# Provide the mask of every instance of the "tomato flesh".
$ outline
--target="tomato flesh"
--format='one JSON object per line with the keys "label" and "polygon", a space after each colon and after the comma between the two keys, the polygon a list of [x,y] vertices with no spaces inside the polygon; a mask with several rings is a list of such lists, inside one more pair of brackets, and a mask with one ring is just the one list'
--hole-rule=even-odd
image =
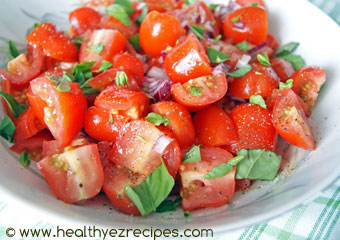
{"label": "tomato flesh", "polygon": [[126,53],[122,53],[124,54],[117,54],[114,58],[113,63],[113,67],[130,75],[130,79],[132,77],[136,81],[139,86],[141,86],[144,75],[144,69],[143,62],[138,58]]}
{"label": "tomato flesh", "polygon": [[98,26],[101,17],[99,13],[91,8],[87,7],[81,7],[76,9],[69,14],[69,21],[71,25],[71,32],[72,32],[76,35],[80,35],[84,34],[87,30],[94,30],[98,28]]}
{"label": "tomato flesh", "polygon": [[284,59],[280,58],[272,58],[270,61],[272,67],[280,79],[284,82],[290,78],[294,73],[295,72],[293,67],[291,63]]}

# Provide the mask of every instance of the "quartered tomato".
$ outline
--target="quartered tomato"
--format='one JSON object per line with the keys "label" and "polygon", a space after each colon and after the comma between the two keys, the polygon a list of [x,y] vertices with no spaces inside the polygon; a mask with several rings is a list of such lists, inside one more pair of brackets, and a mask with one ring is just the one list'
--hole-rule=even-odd
{"label": "quartered tomato", "polygon": [[164,67],[167,74],[172,81],[176,83],[178,82],[183,83],[187,82],[188,80],[203,76],[212,75],[212,69],[208,58],[203,47],[197,38],[193,34],[189,34],[188,36],[177,45],[171,49],[166,56],[164,62]]}
{"label": "quartered tomato", "polygon": [[227,15],[226,16],[223,21],[223,28],[224,34],[227,38],[231,38],[234,43],[239,43],[243,41],[248,39],[249,42],[256,45],[265,42],[267,38],[268,26],[267,14],[265,9],[259,6],[250,6],[237,9]]}
{"label": "quartered tomato", "polygon": [[178,142],[181,147],[191,147],[195,140],[195,132],[192,120],[190,115],[188,111],[185,107],[180,104],[173,102],[166,101],[164,102],[159,102],[155,104],[151,105],[151,111],[161,115],[167,118],[171,123],[165,127],[170,130],[171,130],[175,138]]}
{"label": "quartered tomato", "polygon": [[96,107],[109,110],[111,113],[120,114],[124,116],[128,117],[132,119],[138,119],[146,116],[149,110],[149,99],[144,92],[136,92],[116,87],[117,86],[110,86],[100,93],[97,97],[94,103]]}
{"label": "quartered tomato", "polygon": [[88,31],[84,36],[83,42],[81,46],[80,51],[79,58],[80,62],[89,62],[93,61],[97,63],[90,69],[98,69],[101,65],[103,60],[112,61],[113,56],[121,51],[125,50],[126,41],[127,41],[123,34],[116,30],[108,29],[99,29],[101,30]]}
{"label": "quartered tomato", "polygon": [[44,122],[61,147],[67,146],[82,128],[87,106],[85,97],[81,91],[79,83],[69,83],[71,92],[62,92],[57,90],[52,81],[44,77],[39,77],[30,82],[30,86],[32,90],[32,95],[36,95],[32,98],[29,97],[30,105],[40,120],[43,112],[43,118]]}
{"label": "quartered tomato", "polygon": [[99,193],[104,183],[104,175],[102,166],[100,160],[97,146],[95,143],[74,148],[73,147],[65,148],[63,153],[51,155],[46,157],[37,163],[37,165],[51,189],[57,198],[67,203],[73,203],[93,197]]}
{"label": "quartered tomato", "polygon": [[313,106],[318,95],[319,90],[322,85],[326,80],[326,75],[325,70],[319,67],[311,66],[305,66],[296,71],[292,76],[293,81],[293,85],[292,90],[293,88],[294,92],[298,94],[308,106],[309,108]]}
{"label": "quartered tomato", "polygon": [[224,73],[218,73],[217,75],[211,76],[200,77],[195,79],[192,79],[184,84],[178,83],[172,85],[171,90],[173,96],[175,101],[189,108],[189,110],[199,110],[217,101],[223,97],[227,92],[228,88],[228,84]]}
{"label": "quartered tomato", "polygon": [[124,25],[121,21],[109,15],[104,14],[101,18],[99,25],[101,28],[108,29],[118,30],[121,33],[127,38],[129,38],[137,34],[138,32],[138,26],[134,23],[132,23],[128,26]]}
{"label": "quartered tomato", "polygon": [[242,6],[247,7],[252,5],[257,4],[261,6],[264,6],[264,4],[262,0],[236,0],[236,3],[240,4]]}
{"label": "quartered tomato", "polygon": [[234,156],[227,151],[219,148],[203,147],[205,148],[201,148],[201,161],[194,163],[182,163],[180,167],[181,186],[182,206],[185,211],[189,211],[200,208],[209,207],[217,207],[222,205],[229,201],[233,195],[235,188],[235,177],[236,167],[231,171],[222,177],[209,180],[203,177],[214,167],[226,162]]}
{"label": "quartered tomato", "polygon": [[272,67],[282,82],[285,82],[293,75],[295,71],[291,63],[288,61],[282,58],[271,58],[270,61]]}
{"label": "quartered tomato", "polygon": [[81,7],[72,11],[69,15],[69,21],[71,25],[71,33],[72,33],[77,36],[79,35],[83,35],[87,30],[93,30],[97,29],[101,18],[101,16],[98,12],[91,8],[87,7]]}
{"label": "quartered tomato", "polygon": [[141,86],[144,75],[144,68],[143,63],[139,58],[132,56],[133,55],[126,53],[122,53],[124,54],[117,54],[113,59],[113,67],[117,69],[118,70],[123,71],[126,73],[136,81],[139,86]]}
{"label": "quartered tomato", "polygon": [[57,32],[55,26],[50,23],[43,23],[38,26],[27,36],[26,41],[28,43],[42,47],[45,55],[62,61],[69,62],[73,62],[77,61],[78,57],[78,52],[76,47],[69,37],[62,32]]}
{"label": "quartered tomato", "polygon": [[237,141],[238,139],[235,129],[234,124],[228,115],[218,106],[212,105],[207,108],[197,112],[194,116],[193,120],[195,128],[197,139],[197,143],[206,146],[214,147],[219,146],[228,145]]}
{"label": "quartered tomato", "polygon": [[250,65],[252,66],[252,70],[242,77],[238,78],[230,78],[229,85],[229,93],[234,96],[240,98],[249,99],[253,95],[260,95],[263,97],[267,97],[272,93],[273,89],[278,88],[279,84],[279,79],[274,70],[270,67],[265,66],[259,63],[254,63]]}
{"label": "quartered tomato", "polygon": [[279,99],[276,100],[273,111],[273,124],[276,129],[281,137],[291,144],[308,150],[315,150],[315,143],[312,130],[305,115],[304,111],[301,106],[299,102],[298,97],[290,88],[284,90]]}
{"label": "quartered tomato", "polygon": [[156,57],[161,56],[163,51],[168,47],[173,47],[176,43],[180,36],[184,36],[186,32],[178,20],[174,17],[170,15],[160,13],[156,11],[152,11],[145,17],[141,24],[139,31],[140,40],[140,44],[143,50],[152,57]]}
{"label": "quartered tomato", "polygon": [[18,87],[20,88],[28,86],[29,82],[40,74],[42,68],[43,62],[43,57],[41,49],[32,45],[28,44],[27,47],[27,58],[23,53],[8,63],[8,71],[0,68],[0,77],[9,81],[13,87]]}
{"label": "quartered tomato", "polygon": [[267,34],[267,38],[265,42],[270,48],[274,50],[275,49],[279,47],[279,41],[277,37],[276,36],[269,33]]}
{"label": "quartered tomato", "polygon": [[125,191],[125,186],[128,185],[132,188],[138,185],[143,182],[146,177],[133,172],[126,168],[115,164],[110,162],[104,166],[104,182],[103,189],[105,193],[110,200],[113,206],[118,210],[129,215],[133,215],[137,216],[141,214],[138,209],[126,194]]}
{"label": "quartered tomato", "polygon": [[242,104],[233,109],[230,116],[235,126],[239,140],[237,143],[229,145],[232,152],[237,153],[235,152],[242,149],[253,148],[258,148],[265,149],[270,151],[274,151],[276,146],[277,140],[277,134],[275,129],[272,123],[272,117],[271,112],[255,104],[249,104],[245,103],[247,104]]}
{"label": "quartered tomato", "polygon": [[129,118],[119,115],[110,113],[110,111],[105,109],[101,109],[94,106],[91,106],[87,111],[84,122],[84,127],[87,134],[93,138],[99,141],[104,141],[115,142],[117,136],[118,136],[119,132],[123,125],[129,121]]}

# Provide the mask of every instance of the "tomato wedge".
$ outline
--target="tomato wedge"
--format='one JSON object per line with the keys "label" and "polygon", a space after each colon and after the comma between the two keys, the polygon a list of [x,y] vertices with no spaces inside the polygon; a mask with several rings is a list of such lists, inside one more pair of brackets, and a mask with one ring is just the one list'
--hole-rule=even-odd
{"label": "tomato wedge", "polygon": [[86,145],[75,148],[66,148],[63,153],[51,155],[46,157],[36,164],[43,175],[55,196],[59,199],[67,203],[74,203],[82,200],[91,198],[99,193],[103,185],[104,179],[104,175],[98,151],[97,144],[89,144],[91,145]]}
{"label": "tomato wedge", "polygon": [[293,67],[291,63],[288,61],[282,58],[272,58],[270,61],[272,67],[280,79],[284,82],[290,78],[294,73],[295,72]]}
{"label": "tomato wedge", "polygon": [[69,15],[69,21],[71,25],[71,29],[70,32],[77,36],[80,35],[84,34],[87,30],[93,30],[97,29],[101,18],[101,16],[98,12],[91,8],[87,7],[81,7],[72,11]]}
{"label": "tomato wedge", "polygon": [[205,148],[201,148],[201,161],[194,163],[182,163],[180,167],[181,186],[182,206],[185,211],[191,211],[195,209],[207,207],[217,207],[222,205],[229,201],[233,195],[235,188],[235,177],[236,167],[231,171],[222,177],[209,180],[203,177],[214,167],[226,162],[234,156],[227,151],[219,148],[203,147]]}
{"label": "tomato wedge", "polygon": [[[114,57],[113,62],[113,67],[117,69],[126,73],[136,81],[139,86],[141,86],[144,75],[144,68],[143,63],[139,58],[135,57],[130,54],[126,53],[122,53],[124,54],[118,54]],[[130,80],[129,83],[131,82]]]}
{"label": "tomato wedge", "polygon": [[277,100],[274,106],[273,113],[273,122],[274,126],[278,132],[281,137],[291,144],[308,150],[314,150],[316,145],[314,139],[312,130],[305,115],[304,111],[301,106],[299,102],[298,97],[291,89],[286,89]]}
{"label": "tomato wedge", "polygon": [[138,28],[137,24],[133,23],[130,24],[132,25],[126,26],[122,23],[122,22],[115,18],[109,15],[104,14],[101,18],[99,25],[101,28],[108,29],[118,30],[120,32],[127,38],[129,38],[137,34],[138,32]]}
{"label": "tomato wedge", "polygon": [[51,80],[44,77],[39,77],[30,82],[30,86],[32,90],[32,94],[36,97],[29,97],[30,104],[35,112],[37,117],[40,119],[42,115],[44,122],[61,147],[67,146],[80,131],[83,125],[87,106],[86,100],[80,89],[80,85],[77,83],[69,83],[71,92],[61,92],[56,89]]}
{"label": "tomato wedge", "polygon": [[219,73],[213,76],[206,76],[193,79],[183,84],[177,83],[172,85],[171,92],[175,101],[187,107],[191,111],[199,110],[217,101],[222,98],[226,94],[228,89],[228,85],[227,80],[224,73]]}

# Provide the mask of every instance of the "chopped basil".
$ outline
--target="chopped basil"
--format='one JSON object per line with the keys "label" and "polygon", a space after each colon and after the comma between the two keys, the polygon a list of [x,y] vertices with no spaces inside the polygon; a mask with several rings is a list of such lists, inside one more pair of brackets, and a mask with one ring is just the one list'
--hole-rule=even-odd
{"label": "chopped basil", "polygon": [[216,9],[219,5],[220,4],[210,4],[209,7],[210,10],[212,11]]}
{"label": "chopped basil", "polygon": [[108,61],[104,60],[103,60],[101,65],[98,70],[92,72],[98,73],[102,72],[111,67],[112,65],[112,63]]}
{"label": "chopped basil", "polygon": [[124,86],[129,84],[128,78],[125,72],[123,71],[117,71],[116,76],[116,85],[119,86]]}
{"label": "chopped basil", "polygon": [[158,126],[162,124],[164,124],[164,126],[166,126],[170,124],[170,120],[165,117],[159,114],[152,112],[150,113],[146,116],[146,120],[155,125]]}
{"label": "chopped basil", "polygon": [[290,62],[292,65],[295,71],[299,69],[305,65],[305,62],[303,58],[299,55],[288,54],[290,55],[285,55],[280,57]]}
{"label": "chopped basil", "polygon": [[50,75],[45,77],[51,80],[55,87],[57,91],[62,92],[68,92],[72,93],[70,83],[66,78],[59,76],[54,75]]}
{"label": "chopped basil", "polygon": [[168,171],[162,159],[162,164],[155,170],[140,184],[132,188],[126,184],[125,188],[125,192],[132,202],[135,204],[142,216],[145,216],[156,210],[159,205],[167,198],[171,191],[175,183],[173,178],[168,172]]}
{"label": "chopped basil", "polygon": [[263,73],[256,71],[255,70],[255,75],[263,75]]}
{"label": "chopped basil", "polygon": [[0,97],[1,95],[6,102],[11,112],[16,119],[27,107],[23,105],[18,103],[14,97],[13,97],[9,94],[5,92],[0,91]]}
{"label": "chopped basil", "polygon": [[109,118],[109,122],[108,120],[107,125],[109,125],[113,123],[114,123],[113,117],[111,113],[110,112]]}
{"label": "chopped basil", "polygon": [[145,143],[147,143],[147,141],[145,140],[146,139],[141,136],[137,135],[136,137]]}
{"label": "chopped basil", "polygon": [[284,83],[285,82],[280,82],[279,84],[279,88],[280,90],[286,88],[292,88],[293,84],[293,79],[289,79]]}
{"label": "chopped basil", "polygon": [[1,123],[0,124],[0,136],[1,136],[9,142],[12,143],[13,141],[13,136],[16,130],[16,128],[13,122],[9,117],[6,113]]}
{"label": "chopped basil", "polygon": [[237,152],[237,156],[244,156],[245,158],[237,165],[237,169],[235,179],[242,179],[246,178],[248,179],[269,180],[273,180],[277,174],[280,164],[281,160],[281,156],[280,156],[273,152],[267,150],[261,149],[242,149]]}
{"label": "chopped basil", "polygon": [[182,197],[179,197],[173,201],[171,200],[165,200],[157,207],[156,212],[161,213],[163,212],[176,211],[176,208],[182,200]]}
{"label": "chopped basil", "polygon": [[146,16],[148,12],[148,6],[147,4],[143,7],[141,15],[137,18],[136,22],[139,26],[140,25]]}
{"label": "chopped basil", "polygon": [[244,76],[253,69],[252,68],[248,63],[247,65],[246,65],[231,73],[227,73],[227,75],[235,78],[239,78]]}
{"label": "chopped basil", "polygon": [[169,47],[166,47],[165,51],[167,54],[170,50],[171,52],[172,47],[171,46],[167,46]]}
{"label": "chopped basil", "polygon": [[141,50],[141,46],[139,40],[139,34],[137,34],[129,38],[128,39],[128,40],[133,47],[138,51]]}
{"label": "chopped basil", "polygon": [[193,163],[201,161],[201,155],[200,151],[201,145],[197,145],[193,144],[191,148],[187,151],[182,160],[182,162],[189,163]]}
{"label": "chopped basil", "polygon": [[99,93],[99,90],[91,87],[91,86],[87,87],[82,87],[81,90],[84,95],[85,96],[86,96]]}
{"label": "chopped basil", "polygon": [[195,35],[201,40],[204,40],[205,39],[203,35],[205,31],[205,29],[201,27],[194,25],[190,25],[190,28]]}
{"label": "chopped basil", "polygon": [[132,7],[132,2],[129,0],[115,0],[114,3],[119,5],[123,7],[129,16],[131,16],[134,11],[134,9]]}
{"label": "chopped basil", "polygon": [[257,54],[257,58],[260,63],[265,66],[271,66],[271,64],[267,53],[266,51],[263,55],[259,54]]}
{"label": "chopped basil", "polygon": [[118,4],[114,3],[106,8],[106,13],[115,18],[121,22],[126,26],[130,26],[132,23],[131,18],[130,20],[129,15],[125,9],[125,8]]}
{"label": "chopped basil", "polygon": [[209,47],[207,47],[208,55],[210,61],[214,63],[221,63],[225,61],[230,59],[229,56],[213,48]]}
{"label": "chopped basil", "polygon": [[232,170],[234,166],[235,166],[244,159],[244,156],[237,156],[224,163],[223,163],[214,167],[206,174],[204,176],[205,179],[212,179],[219,178],[224,176]]}
{"label": "chopped basil", "polygon": [[85,78],[92,78],[92,73],[90,69],[95,63],[96,62],[81,62],[83,63],[76,64],[72,72],[72,76],[73,74],[75,78],[75,82],[77,82],[81,84],[82,86],[85,82]]}
{"label": "chopped basil", "polygon": [[22,166],[26,167],[30,165],[30,157],[28,153],[24,151],[22,152],[21,152],[20,156],[19,161]]}
{"label": "chopped basil", "polygon": [[104,50],[105,46],[102,42],[101,44],[92,44],[91,46],[91,50],[95,52],[100,55],[101,55],[102,51]]}
{"label": "chopped basil", "polygon": [[265,108],[267,107],[265,102],[262,96],[260,95],[252,95],[249,100],[250,103],[259,105],[260,107]]}
{"label": "chopped basil", "polygon": [[256,3],[252,3],[251,5],[252,7],[256,7],[260,4]]}
{"label": "chopped basil", "polygon": [[78,50],[79,50],[82,43],[83,43],[83,39],[82,36],[77,36],[73,39],[72,40],[72,41],[76,46]]}
{"label": "chopped basil", "polygon": [[203,88],[202,87],[192,86],[190,88],[190,92],[189,94],[191,95],[200,97],[203,96],[201,92]]}
{"label": "chopped basil", "polygon": [[222,36],[220,33],[219,35],[215,37],[214,42],[215,43],[217,43],[222,37]]}
{"label": "chopped basil", "polygon": [[35,28],[41,24],[38,23],[34,23],[33,26]]}
{"label": "chopped basil", "polygon": [[184,213],[184,217],[187,217],[185,218],[190,217],[191,213],[190,211],[185,211]]}
{"label": "chopped basil", "polygon": [[198,1],[199,0],[185,0],[185,3],[181,6],[184,7],[185,7]]}
{"label": "chopped basil", "polygon": [[9,46],[9,50],[10,58],[13,59],[20,55],[20,53],[16,46],[16,44],[11,40],[8,41]]}
{"label": "chopped basil", "polygon": [[279,47],[275,50],[275,56],[277,57],[281,57],[285,55],[287,55],[293,52],[299,45],[299,43],[297,42],[290,42],[288,43],[283,45]]}
{"label": "chopped basil", "polygon": [[66,72],[63,73],[63,79],[64,77],[67,81],[74,82],[75,81],[75,77],[72,75]]}
{"label": "chopped basil", "polygon": [[240,18],[242,14],[239,14],[239,15],[231,19],[231,20],[233,23],[237,23],[239,21],[239,17]]}
{"label": "chopped basil", "polygon": [[247,42],[247,40],[244,41],[235,45],[235,47],[242,51],[247,52],[249,50]]}

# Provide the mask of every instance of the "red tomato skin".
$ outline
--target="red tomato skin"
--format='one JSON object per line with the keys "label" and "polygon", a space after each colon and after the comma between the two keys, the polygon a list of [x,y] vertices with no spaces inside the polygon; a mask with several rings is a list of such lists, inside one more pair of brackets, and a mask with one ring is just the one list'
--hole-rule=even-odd
{"label": "red tomato skin", "polygon": [[[37,163],[37,165],[55,196],[66,203],[73,203],[93,197],[99,193],[104,183],[104,175],[99,156],[98,149],[96,144],[90,144],[67,151],[57,156],[60,159],[53,160],[54,155],[46,157]],[[68,152],[77,158],[82,160],[81,162],[77,161],[77,169],[73,169],[68,163]],[[59,163],[52,161],[59,161],[65,161],[64,164],[58,165]],[[69,174],[75,172],[74,174]],[[81,179],[76,179],[78,177]]]}
{"label": "red tomato skin", "polygon": [[126,53],[121,53],[123,54],[118,54],[114,57],[113,62],[113,67],[119,70],[129,74],[133,79],[135,79],[138,85],[141,86],[144,75],[144,68],[143,63],[139,58],[135,57],[130,54]]}
{"label": "red tomato skin", "polygon": [[40,122],[40,120],[36,117],[34,112],[32,108],[30,107],[20,114],[20,115],[15,121],[16,130],[13,136],[14,141],[16,142],[24,140],[29,138],[33,136],[45,128],[45,124]]}
{"label": "red tomato skin", "polygon": [[253,95],[260,95],[263,97],[267,97],[272,93],[273,89],[278,88],[279,84],[279,78],[271,67],[267,67],[259,63],[254,63],[250,65],[252,66],[252,70],[242,77],[240,78],[230,78],[229,87],[229,93],[234,96],[240,98],[249,99]]}
{"label": "red tomato skin", "polygon": [[235,179],[235,192],[239,192],[247,190],[249,187],[250,189],[251,183],[250,179]]}
{"label": "red tomato skin", "polygon": [[127,183],[132,188],[135,186],[140,184],[145,178],[145,177],[134,173],[127,169],[121,166],[115,164],[111,162],[104,166],[104,180],[103,189],[105,193],[110,200],[113,206],[119,211],[129,215],[139,216],[140,212],[134,204],[129,198],[126,194],[124,190]]}
{"label": "red tomato skin", "polygon": [[[268,26],[267,14],[265,9],[261,7],[254,7],[244,7],[236,10],[227,15],[223,21],[223,29],[225,37],[231,38],[234,44],[239,43],[249,38],[249,42],[256,45],[265,42],[267,38]],[[238,23],[245,26],[241,28],[234,25]],[[234,23],[233,20],[237,19],[237,23]]]}
{"label": "red tomato skin", "polygon": [[273,124],[276,129],[281,137],[291,144],[304,149],[309,150],[314,150],[316,146],[311,126],[309,124],[302,107],[299,102],[298,97],[291,89],[287,88],[282,93],[278,98],[275,103],[273,110]]}
{"label": "red tomato skin", "polygon": [[280,58],[271,58],[270,61],[272,67],[282,82],[286,82],[287,80],[291,78],[295,71],[291,63],[284,59]]}
{"label": "red tomato skin", "polygon": [[234,156],[227,151],[219,148],[203,147],[205,148],[201,148],[201,156],[202,160],[200,162],[192,163],[182,163],[180,167],[181,184],[182,208],[186,211],[191,211],[199,208],[210,207],[217,207],[221,206],[230,200],[233,195],[235,188],[235,177],[236,167],[234,169],[223,177],[208,180],[204,178],[204,175],[210,171],[215,166],[226,162]]}
{"label": "red tomato skin", "polygon": [[239,142],[230,145],[230,148],[233,153],[235,153],[239,150],[249,148],[258,148],[265,149],[270,151],[274,151],[276,147],[277,139],[277,133],[272,123],[272,116],[271,112],[255,104],[251,104],[245,103],[238,106],[231,111],[230,117],[234,123],[239,138]]}
{"label": "red tomato skin", "polygon": [[134,23],[128,26],[125,26],[122,22],[115,18],[109,15],[104,14],[101,18],[99,25],[101,28],[108,29],[118,30],[120,32],[127,38],[129,38],[137,34],[138,32],[138,26]]}
{"label": "red tomato skin", "polygon": [[200,111],[195,114],[193,118],[193,121],[197,138],[197,143],[205,146],[212,147],[216,147],[230,144],[237,141],[238,139],[234,125],[232,121],[228,115],[220,107],[213,105]]}
{"label": "red tomato skin", "polygon": [[[9,94],[11,94],[11,86],[9,80],[5,79],[2,79],[1,82],[1,91],[5,92]],[[4,111],[11,119],[13,122],[15,119],[6,101],[2,98],[1,97],[2,106],[3,104]]]}
{"label": "red tomato skin", "polygon": [[20,88],[27,87],[30,81],[39,75],[42,69],[43,61],[43,57],[41,49],[32,45],[28,44],[27,49],[28,64],[26,61],[22,61],[22,54],[8,63],[8,67],[10,71],[5,70],[0,68],[0,77],[8,80],[13,87]]}
{"label": "red tomato skin", "polygon": [[186,147],[191,147],[195,140],[195,132],[191,116],[187,109],[179,103],[168,101],[163,102],[159,102],[151,105],[151,111],[161,115],[167,118],[171,123],[165,127],[170,130],[171,130],[175,138],[179,144],[181,148]]}
{"label": "red tomato skin", "polygon": [[[71,91],[73,93],[67,92],[60,92],[54,87],[52,82],[48,79],[40,76],[31,82],[32,93],[45,102],[45,105],[40,100],[38,104],[33,104],[32,107],[35,112],[38,119],[40,119],[43,111],[44,121],[45,123],[61,147],[64,147],[71,143],[74,137],[77,136],[83,126],[87,105],[86,100],[82,92],[78,83],[70,83]],[[47,103],[49,97],[52,97],[52,102]],[[49,111],[50,116],[46,115],[46,111]],[[46,90],[48,93],[46,96]],[[55,109],[56,113],[53,113]]]}
{"label": "red tomato skin", "polygon": [[197,78],[203,76],[212,75],[212,69],[208,58],[203,47],[197,38],[192,34],[190,34],[178,44],[170,50],[166,56],[164,62],[164,68],[167,74],[172,81],[176,83],[184,83],[191,79]]}
{"label": "red tomato skin", "polygon": [[178,20],[174,17],[170,15],[160,13],[156,11],[152,11],[146,16],[142,22],[139,30],[140,40],[140,44],[143,50],[148,54],[153,57],[158,57],[162,55],[162,51],[166,49],[168,46],[173,47],[176,43],[180,36],[184,36],[186,32]]}
{"label": "red tomato skin", "polygon": [[[89,62],[93,61],[97,63],[90,69],[93,70],[98,69],[101,65],[103,60],[112,61],[113,56],[118,53],[124,50],[127,41],[123,34],[116,30],[108,29],[99,29],[101,30],[88,31],[84,36],[83,42],[81,45],[79,56],[79,62]],[[104,44],[104,50],[99,54],[91,49],[91,45]]]}
{"label": "red tomato skin", "polygon": [[275,35],[268,33],[267,36],[266,43],[271,49],[275,49],[279,47],[279,41],[277,37]]}
{"label": "red tomato skin", "polygon": [[308,106],[310,108],[313,106],[317,98],[319,90],[322,85],[326,80],[326,75],[325,70],[319,67],[315,66],[304,66],[296,71],[292,76],[293,82],[293,86],[292,88],[297,95],[299,95]]}
{"label": "red tomato skin", "polygon": [[264,6],[264,4],[262,0],[236,0],[236,4],[237,3],[244,7],[248,7],[252,5],[253,4],[257,4],[261,6]]}
{"label": "red tomato skin", "polygon": [[98,12],[91,8],[87,7],[81,7],[72,11],[69,15],[69,21],[71,25],[71,32],[72,32],[77,36],[82,35],[88,30],[93,30],[97,29],[101,18],[101,16]]}
{"label": "red tomato skin", "polygon": [[[118,135],[120,130],[124,124],[128,122],[128,118],[120,115],[111,114],[109,110],[102,109],[92,106],[87,111],[85,116],[84,125],[85,130],[88,135],[95,139],[99,141],[104,141],[115,142],[116,138]],[[113,121],[110,124],[110,114]]]}

